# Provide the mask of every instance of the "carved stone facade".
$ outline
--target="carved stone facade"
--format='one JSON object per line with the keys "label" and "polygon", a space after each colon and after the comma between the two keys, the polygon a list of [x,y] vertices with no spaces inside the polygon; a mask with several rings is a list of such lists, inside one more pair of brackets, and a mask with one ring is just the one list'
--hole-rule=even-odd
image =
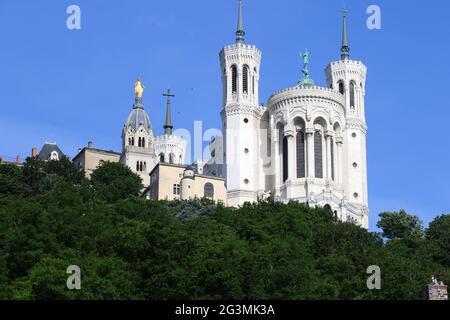
{"label": "carved stone facade", "polygon": [[[348,44],[343,42],[343,59],[329,63],[325,70],[327,87],[315,86],[310,82],[281,90],[271,95],[265,108],[259,104],[259,77],[262,53],[256,46],[245,44],[240,11],[236,43],[224,47],[220,54],[223,89],[223,101],[221,111],[224,141],[223,146],[224,170],[227,188],[229,205],[236,206],[270,197],[278,201],[287,202],[291,200],[306,202],[314,206],[329,206],[341,220],[353,222],[368,229],[368,193],[367,182],[365,101],[366,66],[360,61],[350,60]],[[213,157],[212,163],[218,162]]]}

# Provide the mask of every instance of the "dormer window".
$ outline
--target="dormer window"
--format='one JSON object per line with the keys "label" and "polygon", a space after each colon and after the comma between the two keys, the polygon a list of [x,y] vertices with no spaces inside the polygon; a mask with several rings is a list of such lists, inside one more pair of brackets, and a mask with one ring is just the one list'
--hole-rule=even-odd
{"label": "dormer window", "polygon": [[59,160],[59,156],[58,152],[54,151],[53,151],[50,156],[50,160],[57,161]]}

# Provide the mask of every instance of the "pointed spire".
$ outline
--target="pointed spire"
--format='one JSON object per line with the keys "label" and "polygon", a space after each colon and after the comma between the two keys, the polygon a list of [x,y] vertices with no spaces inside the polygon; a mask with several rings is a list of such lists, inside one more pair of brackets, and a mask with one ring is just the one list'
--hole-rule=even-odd
{"label": "pointed spire", "polygon": [[243,43],[245,39],[245,32],[243,29],[243,9],[242,0],[239,0],[238,22],[238,26],[236,34],[236,43]]}
{"label": "pointed spire", "polygon": [[164,93],[163,96],[167,97],[167,102],[166,119],[164,127],[165,133],[167,135],[172,135],[173,127],[171,117],[171,104],[170,106],[171,101],[171,97],[175,97],[175,95],[170,92],[170,88],[169,90],[168,88],[167,93]]}
{"label": "pointed spire", "polygon": [[343,60],[347,60],[349,59],[349,55],[350,49],[348,45],[347,25],[347,20],[348,10],[344,8],[341,12],[343,16],[343,27],[342,40],[341,55],[341,59]]}

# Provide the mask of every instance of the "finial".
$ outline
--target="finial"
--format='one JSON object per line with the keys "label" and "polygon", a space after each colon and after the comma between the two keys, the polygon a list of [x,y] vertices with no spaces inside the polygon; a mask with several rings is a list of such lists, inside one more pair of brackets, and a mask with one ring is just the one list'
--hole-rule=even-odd
{"label": "finial", "polygon": [[163,96],[167,97],[167,102],[166,119],[164,127],[165,133],[167,135],[172,135],[173,127],[171,119],[171,104],[170,106],[171,101],[171,97],[175,97],[175,95],[171,93],[170,89],[168,89],[166,94],[165,92],[163,95]]}
{"label": "finial", "polygon": [[308,69],[309,63],[309,54],[307,48],[304,53],[300,53],[300,56],[303,60],[304,66],[302,70],[303,75],[303,79],[299,82],[299,85],[314,85],[314,81],[309,77],[309,67]]}
{"label": "finial", "polygon": [[245,39],[245,32],[243,29],[243,7],[242,0],[239,0],[239,4],[238,21],[238,25],[236,35],[236,43],[243,43]]}
{"label": "finial", "polygon": [[342,40],[341,55],[341,59],[343,60],[347,60],[349,59],[349,55],[350,49],[348,45],[347,25],[347,20],[348,10],[344,7],[341,11],[343,18],[343,27]]}
{"label": "finial", "polygon": [[135,93],[137,98],[141,98],[143,94],[145,88],[140,79],[140,77],[138,77],[135,83]]}

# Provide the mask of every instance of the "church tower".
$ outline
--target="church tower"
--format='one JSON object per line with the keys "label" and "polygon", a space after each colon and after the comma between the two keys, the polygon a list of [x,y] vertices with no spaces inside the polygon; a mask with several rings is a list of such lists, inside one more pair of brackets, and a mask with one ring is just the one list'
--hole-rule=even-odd
{"label": "church tower", "polygon": [[169,90],[162,95],[167,98],[166,117],[164,127],[164,134],[161,136],[155,137],[154,145],[155,149],[155,153],[157,157],[157,162],[161,163],[165,163],[175,165],[183,165],[185,162],[185,154],[187,145],[187,141],[184,137],[175,135],[173,133],[173,128],[171,112],[171,98],[176,96]]}
{"label": "church tower", "polygon": [[131,170],[142,178],[143,187],[148,187],[150,183],[150,178],[149,174],[156,164],[156,158],[154,150],[154,137],[152,127],[149,116],[145,110],[142,97],[144,89],[142,82],[138,79],[135,84],[135,102],[132,110],[124,126],[122,134],[122,154],[120,162],[128,166]]}
{"label": "church tower", "polygon": [[228,195],[228,206],[238,206],[248,202],[257,201],[262,169],[260,165],[259,153],[260,139],[258,133],[260,128],[261,114],[259,106],[259,75],[261,59],[261,51],[253,45],[245,44],[245,32],[243,26],[243,11],[242,0],[239,0],[238,23],[236,35],[236,42],[223,48],[220,55],[223,90],[223,98],[221,115],[224,137],[224,170]]}
{"label": "church tower", "polygon": [[328,65],[326,69],[326,74],[328,86],[344,96],[345,106],[345,119],[346,125],[342,130],[344,154],[343,165],[343,183],[345,192],[345,196],[349,203],[360,210],[363,214],[363,225],[368,226],[368,196],[367,173],[366,150],[366,139],[367,129],[365,117],[365,90],[367,69],[363,62],[350,59],[350,50],[348,42],[347,25],[347,11],[343,10],[343,27],[342,36],[341,59],[333,62]]}

